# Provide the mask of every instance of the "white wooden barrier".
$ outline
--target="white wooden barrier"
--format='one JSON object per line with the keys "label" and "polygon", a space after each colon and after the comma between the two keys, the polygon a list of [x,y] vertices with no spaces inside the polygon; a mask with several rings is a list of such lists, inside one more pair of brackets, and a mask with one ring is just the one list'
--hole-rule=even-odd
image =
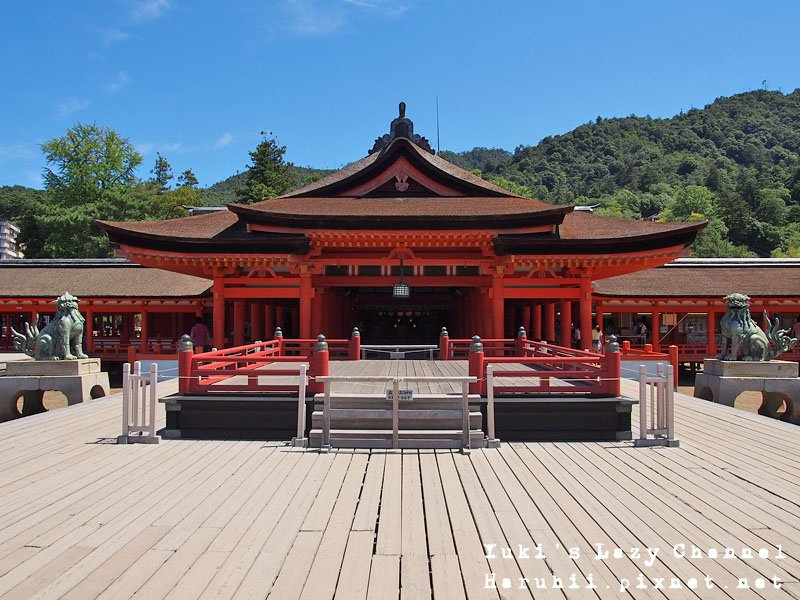
{"label": "white wooden barrier", "polygon": [[494,406],[495,402],[494,391],[494,365],[490,364],[486,366],[487,378],[487,430],[488,438],[486,442],[487,447],[500,447],[500,440],[496,438],[495,429],[495,415]]}
{"label": "white wooden barrier", "polygon": [[315,379],[324,384],[323,422],[321,452],[328,452],[331,448],[331,383],[337,382],[392,383],[392,449],[400,448],[399,431],[399,409],[400,385],[407,382],[438,383],[460,383],[462,388],[461,401],[462,438],[460,444],[462,454],[469,454],[471,450],[469,410],[469,384],[476,381],[475,376],[399,376],[320,376]]}
{"label": "white wooden barrier", "polygon": [[117,444],[144,443],[159,443],[160,439],[155,433],[155,411],[157,396],[158,367],[156,363],[151,363],[149,373],[141,374],[141,361],[135,361],[132,374],[129,363],[123,364],[123,422],[122,435],[117,438]]}
{"label": "white wooden barrier", "polygon": [[674,435],[674,377],[672,365],[657,364],[657,373],[648,377],[646,365],[639,365],[639,438],[634,441],[634,446],[658,446],[679,447],[679,442]]}
{"label": "white wooden barrier", "polygon": [[298,410],[297,435],[291,441],[292,446],[299,447],[308,447],[308,439],[305,435],[306,417],[306,389],[308,381],[307,372],[309,365],[305,363],[301,363],[299,367],[298,400]]}

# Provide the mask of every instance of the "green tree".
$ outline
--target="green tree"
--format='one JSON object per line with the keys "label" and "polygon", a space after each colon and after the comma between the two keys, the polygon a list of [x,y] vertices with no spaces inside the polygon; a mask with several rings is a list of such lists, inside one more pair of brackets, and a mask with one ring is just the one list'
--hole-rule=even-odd
{"label": "green tree", "polygon": [[22,226],[26,233],[27,257],[94,257],[107,256],[111,253],[107,238],[96,225],[95,219],[124,220],[148,218],[150,207],[146,197],[132,192],[138,182],[134,171],[143,159],[131,143],[111,129],[94,124],[86,125],[78,123],[63,135],[41,145],[49,166],[44,170],[45,188],[45,199],[40,212],[29,217]]}
{"label": "green tree", "polygon": [[284,160],[286,146],[280,146],[270,133],[262,132],[263,139],[250,154],[252,164],[247,167],[245,186],[237,191],[237,197],[244,203],[252,203],[279,196],[292,188],[293,179],[289,171],[289,166]]}
{"label": "green tree", "polygon": [[177,180],[178,184],[178,187],[184,187],[195,188],[198,186],[199,182],[197,178],[191,169],[187,169],[179,175]]}
{"label": "green tree", "polygon": [[162,194],[169,190],[169,182],[173,177],[172,168],[169,162],[158,152],[155,164],[151,172],[153,176],[152,182],[153,181],[156,187],[157,193]]}

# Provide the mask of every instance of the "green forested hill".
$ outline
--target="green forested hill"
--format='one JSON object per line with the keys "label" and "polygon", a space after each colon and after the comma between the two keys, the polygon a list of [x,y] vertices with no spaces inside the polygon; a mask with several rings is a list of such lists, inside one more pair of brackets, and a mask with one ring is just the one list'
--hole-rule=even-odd
{"label": "green forested hill", "polygon": [[695,248],[695,255],[798,255],[800,246],[800,89],[788,94],[761,90],[718,99],[703,109],[693,109],[669,119],[637,117],[602,119],[579,127],[567,134],[545,138],[535,146],[520,146],[512,153],[478,148],[464,153],[442,153],[444,157],[467,169],[479,169],[484,177],[546,202],[559,203],[601,204],[598,213],[629,218],[655,217],[667,219],[705,218],[711,221],[708,232]]}
{"label": "green forested hill", "polygon": [[[234,175],[220,182],[214,184],[201,191],[201,200],[204,205],[211,206],[220,206],[232,202],[237,202],[241,200],[236,195],[236,191],[245,185],[246,177],[246,171]],[[290,164],[289,167],[289,172],[294,180],[294,187],[299,187],[309,182],[320,178],[332,172],[331,170],[321,169],[316,169],[309,167],[300,167]]]}

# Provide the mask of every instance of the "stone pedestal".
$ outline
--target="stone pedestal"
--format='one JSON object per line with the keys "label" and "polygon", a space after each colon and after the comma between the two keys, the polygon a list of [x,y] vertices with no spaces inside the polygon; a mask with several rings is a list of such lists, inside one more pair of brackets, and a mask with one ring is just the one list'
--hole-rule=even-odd
{"label": "stone pedestal", "polygon": [[[0,377],[0,421],[6,421],[22,416],[45,411],[42,400],[45,391],[59,391],[65,395],[69,405],[77,404],[91,398],[96,398],[108,395],[110,390],[108,374],[100,370],[100,358],[54,361],[16,361],[7,363],[5,376]],[[23,409],[21,413],[17,410],[17,400],[23,396]]]}
{"label": "stone pedestal", "polygon": [[800,379],[798,379],[798,363],[794,362],[775,360],[762,362],[756,361],[723,361],[716,359],[704,359],[704,372],[697,374],[695,379],[694,396],[733,407],[736,396],[745,391],[756,391],[762,393],[762,404],[759,410],[760,414],[778,418],[778,412],[785,403],[786,409],[780,419],[800,425]]}

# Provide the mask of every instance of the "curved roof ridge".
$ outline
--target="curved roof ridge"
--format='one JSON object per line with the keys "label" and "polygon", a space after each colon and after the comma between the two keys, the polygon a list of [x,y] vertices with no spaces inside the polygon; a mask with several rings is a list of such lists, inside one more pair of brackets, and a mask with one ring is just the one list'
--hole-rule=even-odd
{"label": "curved roof ridge", "polygon": [[390,144],[381,150],[347,165],[341,169],[315,182],[309,184],[277,197],[284,198],[307,196],[329,196],[334,194],[317,193],[337,184],[344,182],[360,173],[375,164],[387,159],[397,147],[406,147],[413,151],[416,158],[420,159],[438,172],[462,181],[474,187],[505,197],[520,197],[505,189],[489,182],[422,148],[408,138],[401,137],[393,139]]}

